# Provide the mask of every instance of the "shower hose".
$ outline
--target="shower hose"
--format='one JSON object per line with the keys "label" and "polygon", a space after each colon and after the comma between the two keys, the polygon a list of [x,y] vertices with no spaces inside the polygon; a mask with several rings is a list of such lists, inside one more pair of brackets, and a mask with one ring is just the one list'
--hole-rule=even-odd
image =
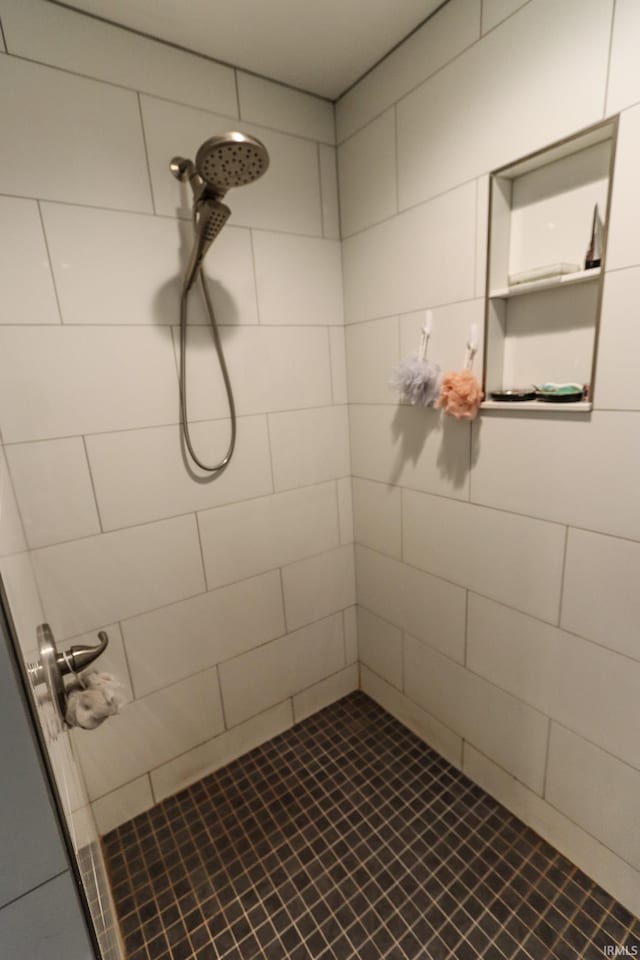
{"label": "shower hose", "polygon": [[232,457],[236,440],[236,413],[233,392],[214,311],[203,270],[199,267],[197,272],[211,326],[216,351],[225,386],[230,417],[230,438],[226,454],[220,461],[214,464],[206,464],[196,454],[190,434],[187,400],[187,366],[186,362],[187,342],[187,331],[188,297],[191,286],[183,285],[180,304],[180,342],[179,385],[182,432],[186,448],[193,462],[202,470],[213,475],[212,479],[226,469]]}

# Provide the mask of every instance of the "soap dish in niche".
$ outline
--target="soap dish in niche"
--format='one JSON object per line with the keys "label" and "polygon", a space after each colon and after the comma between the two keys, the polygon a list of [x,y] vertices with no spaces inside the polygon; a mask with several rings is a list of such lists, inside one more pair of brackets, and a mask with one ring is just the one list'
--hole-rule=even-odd
{"label": "soap dish in niche", "polygon": [[507,388],[490,392],[490,399],[495,401],[506,402],[524,402],[536,400],[537,396],[536,388],[532,386],[524,388]]}
{"label": "soap dish in niche", "polygon": [[585,390],[583,386],[575,383],[566,383],[562,384],[552,383],[545,383],[536,387],[536,394],[538,399],[544,402],[559,403],[564,403],[579,402],[583,400],[585,394]]}

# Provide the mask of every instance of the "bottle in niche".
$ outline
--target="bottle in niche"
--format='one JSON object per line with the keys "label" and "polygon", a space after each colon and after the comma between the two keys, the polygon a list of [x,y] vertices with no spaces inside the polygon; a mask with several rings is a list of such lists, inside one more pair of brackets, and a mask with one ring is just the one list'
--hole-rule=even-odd
{"label": "bottle in niche", "polygon": [[585,260],[585,270],[593,269],[601,266],[602,246],[602,233],[603,225],[599,215],[598,205],[596,204],[594,208],[591,237]]}

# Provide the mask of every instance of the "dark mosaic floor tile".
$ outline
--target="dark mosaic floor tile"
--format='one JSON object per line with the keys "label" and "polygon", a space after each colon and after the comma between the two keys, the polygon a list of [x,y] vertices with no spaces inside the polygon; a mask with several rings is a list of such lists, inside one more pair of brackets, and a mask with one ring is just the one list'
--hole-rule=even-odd
{"label": "dark mosaic floor tile", "polygon": [[640,945],[640,922],[579,870],[362,693],[352,694],[110,833],[103,841],[128,960],[495,960],[595,960],[606,955],[603,948]]}

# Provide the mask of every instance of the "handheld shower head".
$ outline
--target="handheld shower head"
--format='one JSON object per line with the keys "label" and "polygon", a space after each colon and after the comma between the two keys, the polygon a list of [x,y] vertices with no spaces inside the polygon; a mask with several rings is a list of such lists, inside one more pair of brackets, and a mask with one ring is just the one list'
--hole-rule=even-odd
{"label": "handheld shower head", "polygon": [[249,184],[261,177],[266,171],[269,165],[269,155],[263,144],[255,138],[239,132],[230,132],[209,139],[201,145],[196,155],[195,166],[198,174],[209,188],[219,197],[223,196],[228,189]]}

